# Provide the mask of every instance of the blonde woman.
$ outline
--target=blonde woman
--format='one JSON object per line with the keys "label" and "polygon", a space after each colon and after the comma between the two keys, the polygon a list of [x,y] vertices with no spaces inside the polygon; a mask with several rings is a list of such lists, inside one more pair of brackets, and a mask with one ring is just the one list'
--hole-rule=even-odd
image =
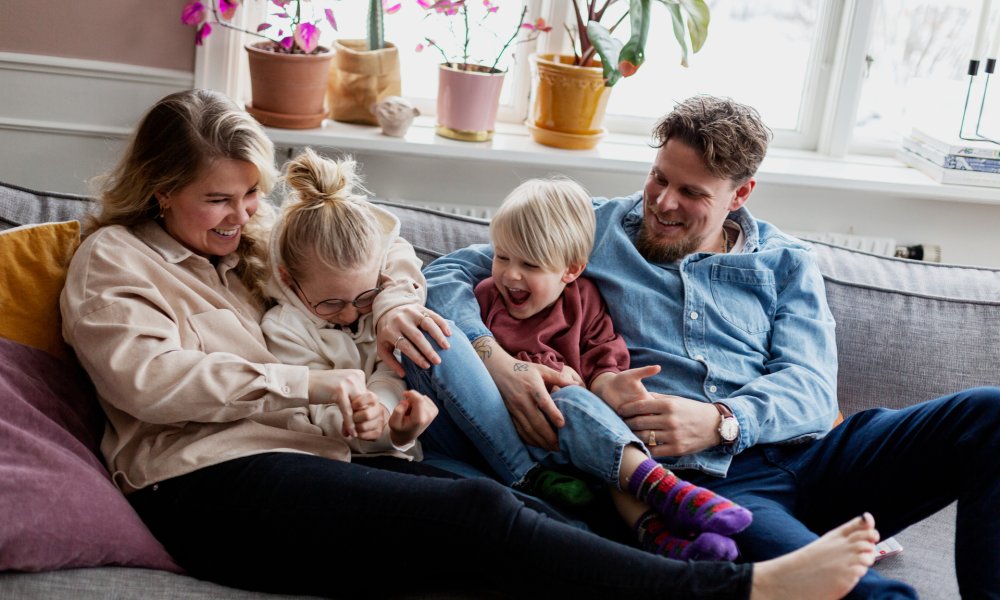
{"label": "blonde woman", "polygon": [[[361,370],[321,370],[281,363],[267,348],[259,323],[264,306],[254,284],[265,276],[266,205],[261,201],[274,180],[272,146],[262,128],[231,100],[213,91],[192,90],[166,96],[143,117],[121,162],[106,181],[98,217],[72,261],[62,297],[63,333],[92,379],[109,422],[101,447],[113,478],[151,530],[190,575],[242,588],[329,596],[376,595],[474,581],[478,587],[559,591],[592,598],[653,591],[665,597],[835,597],[849,588],[872,558],[875,532],[868,519],[856,519],[805,552],[755,566],[669,561],[580,531],[524,505],[506,488],[485,479],[455,480],[376,469],[343,461],[342,446],[331,437],[299,430],[293,413],[314,405],[342,403],[367,392]],[[441,332],[426,319],[416,322],[423,308],[410,304],[383,315],[393,340],[404,331]],[[399,470],[423,472],[423,464],[396,460]],[[375,567],[394,576],[370,579]],[[825,577],[805,577],[815,570]]]}

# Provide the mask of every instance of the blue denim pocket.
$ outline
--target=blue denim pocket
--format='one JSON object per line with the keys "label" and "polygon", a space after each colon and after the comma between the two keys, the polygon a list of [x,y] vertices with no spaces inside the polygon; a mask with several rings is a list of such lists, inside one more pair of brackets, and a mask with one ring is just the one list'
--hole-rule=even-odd
{"label": "blue denim pocket", "polygon": [[766,270],[755,270],[732,267],[716,264],[711,269],[711,284],[712,294],[719,314],[729,323],[750,334],[764,333],[770,330],[776,303],[776,289],[773,272]]}

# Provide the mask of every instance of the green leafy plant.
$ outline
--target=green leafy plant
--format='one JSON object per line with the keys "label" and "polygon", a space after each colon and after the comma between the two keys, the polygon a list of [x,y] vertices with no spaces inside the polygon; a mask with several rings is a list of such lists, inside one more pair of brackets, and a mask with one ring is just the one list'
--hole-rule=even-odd
{"label": "green leafy plant", "polygon": [[[212,31],[213,24],[247,34],[271,42],[269,49],[278,53],[311,54],[321,51],[319,46],[320,26],[324,21],[336,32],[337,25],[333,9],[325,8],[322,17],[310,16],[314,11],[304,9],[303,4],[312,4],[307,0],[267,0],[278,10],[271,14],[271,19],[260,24],[252,31],[235,26],[231,22],[238,8],[243,4],[243,0],[189,0],[182,10],[181,19],[182,23],[196,28],[196,44],[201,45],[203,41]],[[379,49],[385,46],[384,37],[383,16],[398,11],[401,4],[392,0],[369,0],[368,23],[368,35],[369,49]]]}
{"label": "green leafy plant", "polygon": [[[623,77],[627,77],[635,73],[645,60],[645,47],[649,31],[652,3],[657,2],[664,5],[671,15],[673,33],[681,51],[681,65],[688,67],[689,39],[691,52],[696,53],[701,49],[707,37],[710,18],[709,9],[704,0],[625,0],[628,6],[623,13],[616,9],[626,3],[619,0],[573,0],[576,20],[576,31],[566,28],[574,43],[574,65],[589,65],[595,54],[600,55],[606,86],[612,86]],[[627,19],[629,20],[630,38],[624,43],[614,37],[612,32]],[[617,20],[609,27],[602,26],[602,20],[611,19],[613,14],[618,14]]]}

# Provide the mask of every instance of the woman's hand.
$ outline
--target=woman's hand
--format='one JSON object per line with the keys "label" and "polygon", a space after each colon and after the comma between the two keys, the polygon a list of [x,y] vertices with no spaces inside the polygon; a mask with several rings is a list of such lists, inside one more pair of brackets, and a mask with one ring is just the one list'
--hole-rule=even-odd
{"label": "woman's hand", "polygon": [[393,369],[399,377],[405,377],[405,372],[401,364],[396,358],[393,352],[397,349],[408,357],[421,368],[429,368],[431,364],[439,364],[441,359],[423,333],[428,332],[441,348],[449,348],[447,337],[452,334],[445,319],[433,311],[418,304],[404,304],[396,307],[386,312],[377,324],[377,350],[379,358]]}
{"label": "woman's hand", "polygon": [[[690,454],[718,445],[722,441],[718,431],[719,413],[715,407],[708,403],[677,396],[650,393],[650,398],[632,401],[620,406],[617,411],[619,415],[640,440],[645,442],[654,456],[678,456]],[[649,444],[650,439],[655,440],[655,444]]]}
{"label": "woman's hand", "polygon": [[[379,438],[389,419],[389,413],[387,408],[379,402],[375,394],[370,391],[351,397],[352,418],[355,432],[357,437],[363,440],[373,441]],[[344,422],[343,433],[345,437],[350,437],[348,430],[349,416],[344,414]]]}
{"label": "woman's hand", "polygon": [[390,439],[395,446],[404,447],[414,441],[431,423],[438,413],[438,408],[430,398],[413,390],[406,390],[403,398],[393,411],[389,419]]}
{"label": "woman's hand", "polygon": [[309,370],[309,404],[336,404],[344,417],[345,437],[357,435],[353,419],[353,410],[351,398],[367,392],[365,375],[363,371],[355,369],[333,369],[329,370]]}
{"label": "woman's hand", "polygon": [[551,398],[548,390],[554,387],[567,387],[575,384],[572,378],[545,366],[517,360],[504,351],[491,337],[485,336],[474,340],[473,346],[483,361],[499,390],[519,436],[528,444],[553,451],[558,450],[558,438],[556,430],[565,424],[564,418]]}

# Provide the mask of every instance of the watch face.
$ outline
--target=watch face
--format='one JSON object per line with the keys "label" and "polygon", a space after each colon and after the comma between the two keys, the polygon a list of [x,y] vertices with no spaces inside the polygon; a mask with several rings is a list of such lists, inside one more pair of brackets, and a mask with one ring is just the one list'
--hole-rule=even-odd
{"label": "watch face", "polygon": [[739,425],[737,419],[731,417],[727,417],[722,420],[720,425],[719,432],[724,441],[730,442],[735,440],[737,438],[739,431]]}

